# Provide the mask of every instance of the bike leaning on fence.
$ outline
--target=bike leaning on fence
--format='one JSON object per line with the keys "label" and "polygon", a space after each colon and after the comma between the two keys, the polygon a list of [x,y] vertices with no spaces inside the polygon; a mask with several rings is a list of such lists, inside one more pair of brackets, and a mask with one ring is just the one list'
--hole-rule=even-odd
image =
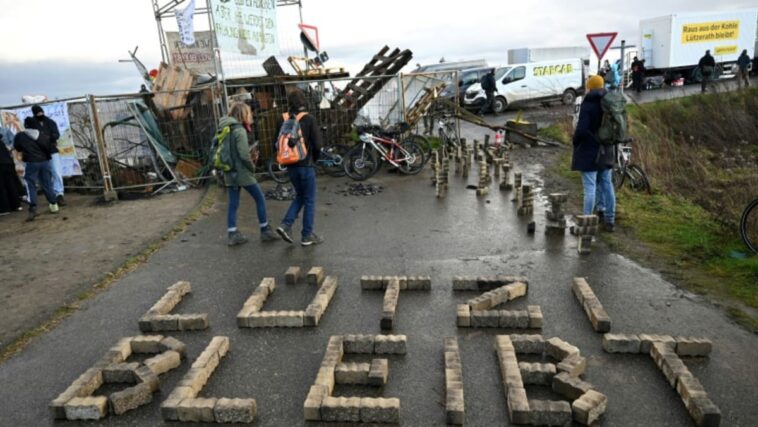
{"label": "bike leaning on fence", "polygon": [[407,131],[409,127],[407,123],[402,122],[389,129],[385,129],[375,126],[361,126],[357,128],[359,135],[360,142],[349,150],[346,156],[344,164],[346,175],[355,180],[364,180],[374,175],[379,169],[383,161],[395,167],[402,173],[411,175],[419,173],[423,168],[426,160],[422,146],[412,141],[408,140],[398,143],[397,138]]}
{"label": "bike leaning on fence", "polygon": [[614,165],[612,177],[615,189],[620,190],[626,182],[633,191],[651,193],[651,187],[647,175],[641,167],[635,164],[631,163],[632,145],[633,139],[629,139],[616,146],[616,164]]}
{"label": "bike leaning on fence", "polygon": [[758,198],[755,198],[748,204],[742,214],[739,227],[741,238],[751,251],[758,254]]}
{"label": "bike leaning on fence", "polygon": [[[334,144],[322,147],[319,158],[315,163],[317,170],[320,170],[329,175],[335,177],[341,177],[345,175],[344,162],[345,156],[349,149],[346,145],[340,144]],[[273,157],[267,161],[267,168],[268,174],[276,183],[286,183],[290,181],[289,175],[287,171],[287,166],[278,164],[275,157]]]}

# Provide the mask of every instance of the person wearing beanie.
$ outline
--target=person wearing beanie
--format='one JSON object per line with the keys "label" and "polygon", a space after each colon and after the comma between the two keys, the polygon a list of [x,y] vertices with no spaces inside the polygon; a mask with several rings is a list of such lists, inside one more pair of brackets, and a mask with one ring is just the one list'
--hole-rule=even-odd
{"label": "person wearing beanie", "polygon": [[606,92],[604,88],[604,79],[597,75],[593,75],[588,80],[586,84],[587,93],[581,105],[573,140],[572,170],[581,172],[584,194],[583,215],[592,215],[596,205],[597,193],[597,186],[599,186],[604,210],[604,226],[606,231],[613,232],[615,219],[615,196],[611,179],[612,167],[615,161],[615,151],[602,146],[597,137],[597,133],[601,125],[603,114],[601,101]]}
{"label": "person wearing beanie", "polygon": [[62,174],[62,169],[59,152],[57,146],[57,142],[61,136],[57,125],[55,121],[46,116],[44,110],[38,105],[33,105],[31,109],[34,117],[39,124],[38,129],[49,137],[51,148],[51,164],[53,168],[53,188],[56,195],[57,204],[65,206],[64,193],[64,186]]}
{"label": "person wearing beanie", "polygon": [[53,187],[53,171],[51,163],[51,151],[50,140],[47,135],[40,131],[38,121],[32,117],[27,117],[24,122],[25,130],[17,133],[14,139],[14,149],[22,154],[22,159],[25,164],[25,171],[24,178],[27,184],[29,200],[29,215],[26,221],[33,221],[37,215],[37,181],[41,184],[46,198],[49,204],[50,213],[58,214],[59,209]]}

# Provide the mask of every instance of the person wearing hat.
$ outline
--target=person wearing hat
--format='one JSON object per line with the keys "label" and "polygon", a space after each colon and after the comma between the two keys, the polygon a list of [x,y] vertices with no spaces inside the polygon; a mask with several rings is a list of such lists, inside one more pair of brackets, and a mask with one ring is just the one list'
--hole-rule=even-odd
{"label": "person wearing hat", "polygon": [[704,93],[706,92],[708,83],[712,78],[715,70],[716,64],[714,57],[711,55],[710,50],[706,50],[705,54],[700,60],[698,65],[700,69],[702,77],[701,78],[701,92]]}
{"label": "person wearing hat", "polygon": [[597,136],[603,117],[601,101],[606,92],[604,88],[604,78],[598,75],[592,75],[586,83],[586,94],[580,108],[579,116],[573,138],[572,170],[581,172],[584,196],[583,215],[592,215],[596,204],[597,192],[602,196],[604,212],[604,229],[610,232],[614,230],[615,216],[615,195],[611,179],[612,168],[615,161],[615,151],[602,148]]}
{"label": "person wearing hat", "polygon": [[24,178],[27,184],[29,200],[29,215],[26,221],[33,221],[37,215],[37,181],[41,184],[46,198],[49,204],[50,213],[58,214],[59,209],[53,187],[53,170],[50,162],[51,156],[51,147],[49,137],[38,129],[38,121],[32,117],[27,117],[24,122],[25,130],[17,133],[14,138],[14,149],[22,154],[22,159],[25,163],[25,171]]}
{"label": "person wearing hat", "polygon": [[38,105],[33,105],[31,110],[35,119],[39,124],[38,129],[46,135],[50,141],[51,151],[51,163],[53,170],[53,188],[56,195],[57,204],[65,207],[64,192],[64,186],[62,174],[62,169],[59,152],[57,146],[57,142],[61,136],[57,125],[55,121],[46,116],[44,110]]}

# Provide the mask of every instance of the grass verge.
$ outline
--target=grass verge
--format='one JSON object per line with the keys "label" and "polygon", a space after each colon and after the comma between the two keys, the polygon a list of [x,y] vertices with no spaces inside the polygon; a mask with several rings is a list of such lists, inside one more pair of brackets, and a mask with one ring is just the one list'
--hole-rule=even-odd
{"label": "grass verge", "polygon": [[185,231],[189,226],[203,215],[215,202],[218,192],[218,186],[211,185],[197,206],[167,232],[150,244],[140,253],[127,259],[121,266],[108,273],[90,288],[74,297],[76,301],[61,307],[45,322],[31,330],[26,332],[12,342],[0,352],[0,365],[21,351],[34,339],[55,328],[80,308],[80,303],[88,300],[108,289],[121,279],[146,262],[151,256],[179,234]]}

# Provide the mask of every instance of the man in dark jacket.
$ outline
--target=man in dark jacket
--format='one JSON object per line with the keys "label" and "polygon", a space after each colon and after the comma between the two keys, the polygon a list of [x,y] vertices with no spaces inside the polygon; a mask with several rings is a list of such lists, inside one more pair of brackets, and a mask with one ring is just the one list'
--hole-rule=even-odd
{"label": "man in dark jacket", "polygon": [[633,87],[637,94],[641,93],[642,88],[642,84],[644,77],[644,73],[645,69],[643,61],[639,60],[637,56],[635,56],[631,66],[632,71]]}
{"label": "man in dark jacket", "polygon": [[319,158],[322,144],[320,130],[314,117],[306,113],[306,98],[302,90],[294,88],[287,95],[289,118],[304,113],[299,122],[299,126],[307,149],[307,157],[296,164],[287,166],[288,173],[295,192],[295,198],[292,202],[280,226],[276,231],[286,242],[293,243],[292,232],[292,226],[301,210],[303,210],[303,226],[301,236],[301,246],[307,246],[322,243],[324,239],[313,232],[315,213],[316,191],[315,163]]}
{"label": "man in dark jacket", "polygon": [[483,115],[487,112],[494,112],[494,94],[496,90],[496,84],[494,76],[494,69],[492,69],[482,77],[481,87],[485,91],[486,99],[479,112],[479,115]]}
{"label": "man in dark jacket", "polygon": [[596,185],[600,185],[600,192],[603,196],[604,212],[604,227],[606,231],[613,232],[615,220],[615,195],[611,179],[611,174],[615,159],[614,147],[601,144],[597,137],[597,133],[602,123],[603,113],[601,102],[605,94],[603,77],[597,76],[591,76],[586,85],[587,93],[581,106],[573,141],[572,170],[581,171],[584,193],[583,215],[592,215],[596,202]]}
{"label": "man in dark jacket", "polygon": [[53,187],[53,170],[50,162],[51,156],[50,140],[46,135],[37,129],[38,123],[33,117],[27,117],[24,122],[25,130],[16,134],[14,138],[14,149],[22,154],[22,159],[25,163],[25,171],[24,178],[27,184],[30,206],[27,221],[33,221],[37,214],[37,180],[41,184],[46,198],[49,204],[50,213],[58,213],[59,209]]}
{"label": "man in dark jacket", "polygon": [[57,203],[62,206],[65,206],[64,195],[64,188],[59,151],[57,147],[57,143],[60,137],[60,133],[56,122],[45,115],[44,110],[38,105],[33,105],[31,109],[34,117],[38,121],[39,125],[37,129],[46,134],[50,140],[51,148],[51,163],[54,172],[53,179],[53,188],[56,195]]}
{"label": "man in dark jacket", "polygon": [[742,88],[743,82],[746,88],[750,86],[749,77],[749,66],[751,62],[751,59],[748,54],[744,49],[737,61],[738,69],[738,87]]}
{"label": "man in dark jacket", "polygon": [[715,71],[716,63],[714,57],[710,54],[710,50],[706,50],[705,54],[699,61],[698,65],[700,69],[702,77],[701,84],[701,92],[704,93],[706,92],[708,83],[713,77]]}

